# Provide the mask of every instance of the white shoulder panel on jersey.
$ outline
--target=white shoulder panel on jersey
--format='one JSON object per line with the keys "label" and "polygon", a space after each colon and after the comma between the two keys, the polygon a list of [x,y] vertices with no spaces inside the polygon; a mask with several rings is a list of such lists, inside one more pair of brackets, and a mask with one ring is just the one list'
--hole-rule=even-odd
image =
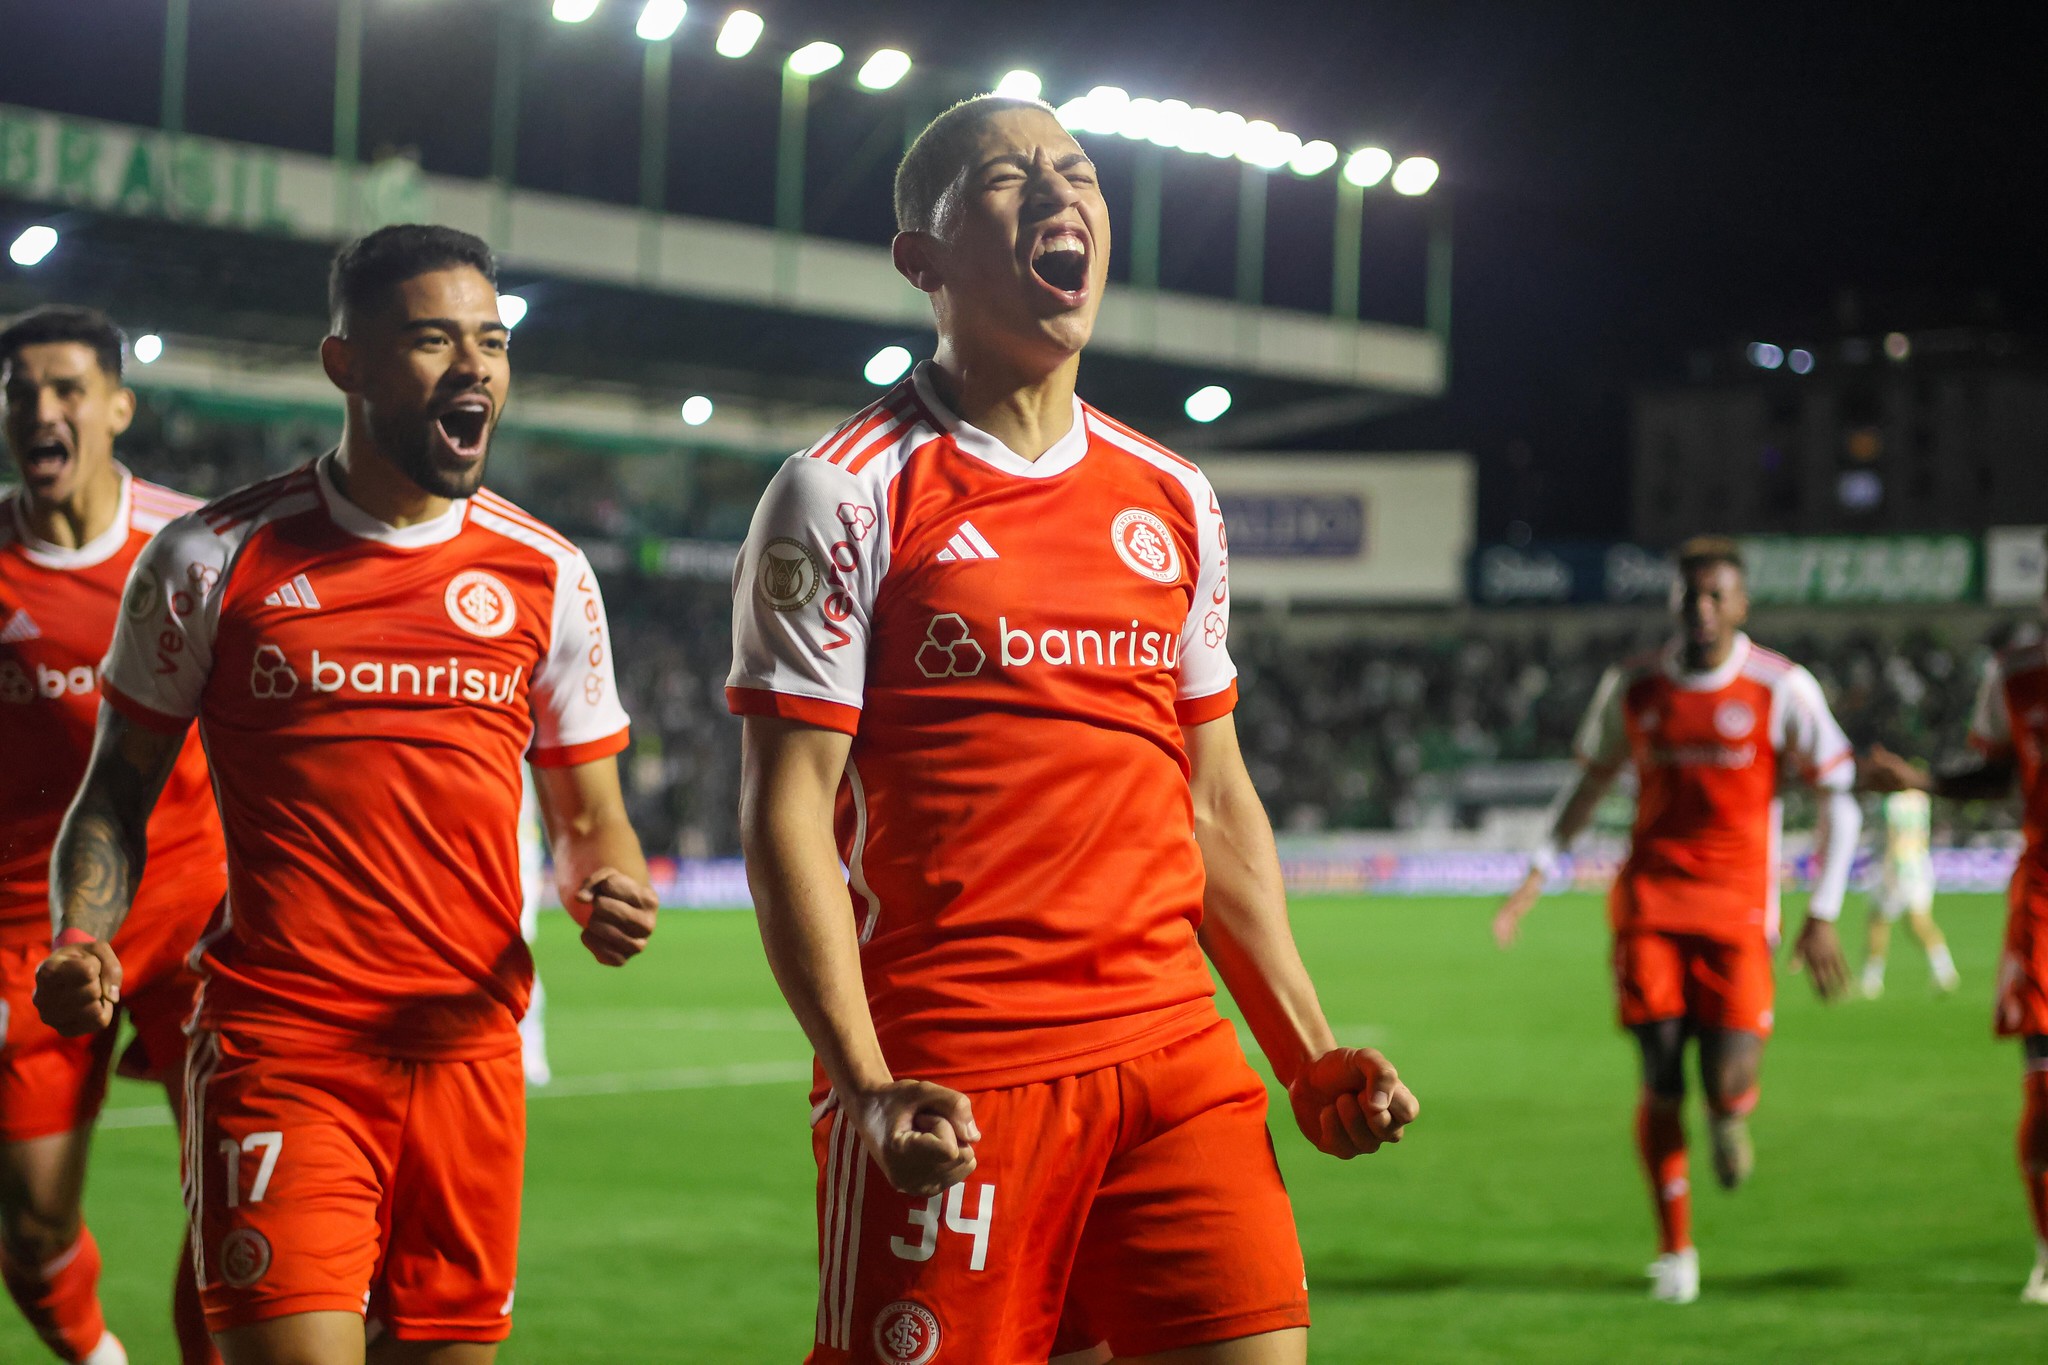
{"label": "white shoulder panel on jersey", "polygon": [[1810,784],[1825,790],[1849,791],[1854,785],[1854,750],[1828,705],[1816,677],[1804,667],[1770,654],[1767,659],[1776,665],[1758,678],[1771,686],[1773,700],[1770,733],[1770,742]]}

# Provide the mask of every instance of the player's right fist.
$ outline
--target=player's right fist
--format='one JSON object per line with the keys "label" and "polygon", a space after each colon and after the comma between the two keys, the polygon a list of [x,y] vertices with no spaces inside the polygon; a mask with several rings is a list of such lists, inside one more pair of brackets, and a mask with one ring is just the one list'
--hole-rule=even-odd
{"label": "player's right fist", "polygon": [[972,1144],[981,1138],[967,1095],[935,1084],[916,1080],[896,1080],[844,1102],[868,1150],[893,1187],[904,1194],[928,1197],[964,1180],[977,1168]]}
{"label": "player's right fist", "polygon": [[581,942],[597,961],[606,966],[619,966],[643,951],[656,926],[659,898],[650,886],[612,868],[603,868],[587,877],[575,895],[571,914],[582,926]]}
{"label": "player's right fist", "polygon": [[1374,1048],[1336,1048],[1323,1053],[1306,1064],[1287,1089],[1299,1129],[1320,1151],[1344,1160],[1378,1151],[1383,1144],[1401,1141],[1407,1126],[1419,1116],[1419,1101],[1400,1079],[1394,1066]]}
{"label": "player's right fist", "polygon": [[120,998],[122,968],[118,958],[109,944],[95,940],[57,948],[38,966],[32,1000],[44,1023],[63,1036],[75,1037],[95,1033],[111,1024]]}

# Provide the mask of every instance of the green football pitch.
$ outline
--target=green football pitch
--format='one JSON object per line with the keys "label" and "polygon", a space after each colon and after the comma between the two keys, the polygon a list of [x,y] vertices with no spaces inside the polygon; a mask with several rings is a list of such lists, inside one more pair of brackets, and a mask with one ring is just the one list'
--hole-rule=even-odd
{"label": "green football pitch", "polygon": [[[2011,1145],[2019,1092],[2016,1049],[1991,1043],[1987,1020],[2001,909],[1998,898],[1953,896],[1939,906],[1965,977],[1957,998],[1933,999],[1917,949],[1899,942],[1885,999],[1821,1008],[1802,979],[1782,979],[1778,1036],[1767,1059],[1754,1182],[1732,1197],[1717,1190],[1696,1147],[1696,1231],[1702,1249],[1703,1299],[1687,1309],[1648,1303],[1641,1272],[1653,1249],[1647,1201],[1632,1150],[1633,1056],[1611,1024],[1600,908],[1592,897],[1561,897],[1540,907],[1515,953],[1493,949],[1481,900],[1312,900],[1295,907],[1298,935],[1341,1039],[1383,1047],[1423,1099],[1424,1115],[1401,1147],[1346,1164],[1315,1154],[1284,1119],[1275,1131],[1308,1256],[1318,1362],[1968,1361],[2048,1359],[2048,1312],[2016,1303],[2032,1253]],[[523,1259],[515,1334],[499,1358],[511,1365],[642,1362],[797,1362],[808,1345],[815,1281],[804,1045],[772,986],[748,915],[672,914],[643,959],[615,973],[585,959],[565,916],[548,916],[540,949],[558,1083],[532,1102]],[[121,1084],[98,1142],[88,1207],[105,1255],[108,1313],[139,1365],[172,1361],[165,1292],[179,1220],[173,1136],[148,1091]],[[40,1359],[23,1326],[0,1306],[0,1361]],[[1849,913],[1852,959],[1861,910]]]}

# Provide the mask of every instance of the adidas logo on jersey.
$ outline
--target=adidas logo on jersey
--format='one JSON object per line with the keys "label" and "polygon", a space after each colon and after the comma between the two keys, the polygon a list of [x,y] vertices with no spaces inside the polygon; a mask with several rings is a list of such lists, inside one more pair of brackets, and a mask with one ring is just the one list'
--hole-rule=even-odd
{"label": "adidas logo on jersey", "polygon": [[935,557],[938,562],[947,563],[959,561],[992,560],[1001,558],[996,550],[971,522],[964,520],[945,546]]}
{"label": "adidas logo on jersey", "polygon": [[309,609],[318,609],[321,605],[308,578],[302,572],[266,596],[264,600],[266,605],[278,606],[303,607]]}
{"label": "adidas logo on jersey", "polygon": [[0,644],[20,643],[41,638],[42,632],[24,608],[19,608],[9,617],[4,626],[0,626]]}

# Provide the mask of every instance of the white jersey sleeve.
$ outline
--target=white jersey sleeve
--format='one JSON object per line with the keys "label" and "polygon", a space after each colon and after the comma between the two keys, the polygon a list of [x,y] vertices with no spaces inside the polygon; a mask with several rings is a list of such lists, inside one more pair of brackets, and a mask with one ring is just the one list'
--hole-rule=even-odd
{"label": "white jersey sleeve", "polygon": [[[147,544],[131,570],[102,675],[109,701],[133,721],[168,733],[180,730],[199,714],[202,693],[211,672],[228,569],[235,545],[212,529],[199,513],[173,520]],[[255,662],[260,671],[266,662],[260,651]]]}
{"label": "white jersey sleeve", "polygon": [[1199,723],[1227,713],[1234,704],[1234,687],[1237,671],[1228,651],[1227,640],[1230,613],[1227,534],[1217,496],[1204,478],[1195,489],[1195,524],[1199,541],[1195,593],[1182,633],[1177,671],[1177,708],[1184,723]]}
{"label": "white jersey sleeve", "polygon": [[1821,790],[1842,792],[1853,789],[1855,770],[1853,748],[1831,711],[1817,680],[1803,667],[1793,667],[1777,685],[1771,739],[1775,747],[1802,779]]}
{"label": "white jersey sleeve", "polygon": [[1969,730],[1969,743],[1983,753],[1994,755],[2008,751],[2012,743],[2010,720],[2004,697],[2004,669],[2000,660],[1995,655],[1986,667],[1973,709]]}
{"label": "white jersey sleeve", "polygon": [[1612,667],[1604,674],[1575,737],[1573,755],[1588,766],[1607,767],[1622,763],[1628,756],[1624,709],[1628,673],[1620,667]]}
{"label": "white jersey sleeve", "polygon": [[734,572],[733,659],[726,690],[731,708],[738,714],[772,715],[850,734],[856,732],[863,700],[875,601],[889,562],[887,510],[864,484],[828,461],[797,454],[775,474],[758,505]]}
{"label": "white jersey sleeve", "polygon": [[583,553],[557,555],[550,647],[534,676],[530,696],[535,725],[530,761],[542,767],[570,766],[614,755],[626,746],[629,721],[618,694],[612,658],[612,640],[596,575]]}

